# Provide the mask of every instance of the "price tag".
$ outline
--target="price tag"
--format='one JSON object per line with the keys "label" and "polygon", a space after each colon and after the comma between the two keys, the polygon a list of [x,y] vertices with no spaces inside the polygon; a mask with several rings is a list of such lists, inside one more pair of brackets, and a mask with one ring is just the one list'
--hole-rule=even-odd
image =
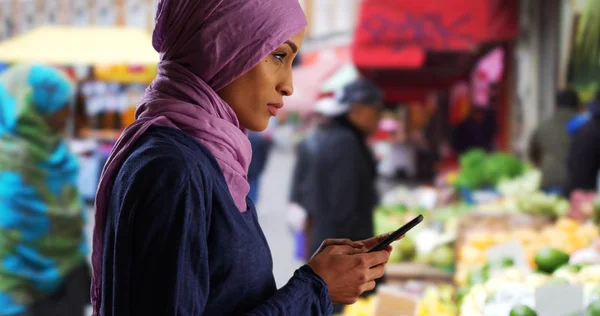
{"label": "price tag", "polygon": [[511,241],[506,243],[495,246],[488,248],[487,253],[489,263],[490,262],[498,262],[504,259],[512,259],[515,267],[520,269],[525,272],[530,272],[531,268],[529,265],[524,248],[519,241]]}
{"label": "price tag", "polygon": [[559,316],[568,315],[581,312],[584,308],[584,289],[582,285],[572,284],[550,284],[537,288],[535,293],[536,305],[536,311],[539,316]]}

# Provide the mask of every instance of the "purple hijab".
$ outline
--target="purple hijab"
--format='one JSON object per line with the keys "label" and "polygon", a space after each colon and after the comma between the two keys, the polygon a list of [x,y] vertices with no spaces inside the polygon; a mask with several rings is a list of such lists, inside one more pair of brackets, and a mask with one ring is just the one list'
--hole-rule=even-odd
{"label": "purple hijab", "polygon": [[215,93],[255,66],[272,51],[306,26],[305,16],[297,0],[163,0],[159,2],[153,39],[153,47],[161,54],[157,77],[148,88],[136,112],[136,121],[125,130],[116,144],[103,171],[97,194],[92,258],[93,278],[91,295],[95,316],[100,313],[103,244],[106,212],[115,176],[137,139],[150,127],[155,125],[176,128],[186,132],[209,149],[218,162],[226,180],[232,197],[241,212],[247,210],[246,199],[249,189],[246,175],[251,158],[251,148],[246,131],[240,124],[233,110]]}

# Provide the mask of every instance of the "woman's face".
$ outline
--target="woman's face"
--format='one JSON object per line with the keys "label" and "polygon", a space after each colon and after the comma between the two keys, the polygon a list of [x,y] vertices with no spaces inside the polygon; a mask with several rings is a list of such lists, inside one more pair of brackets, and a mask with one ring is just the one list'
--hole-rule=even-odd
{"label": "woman's face", "polygon": [[283,97],[292,95],[293,91],[292,74],[292,63],[303,43],[305,31],[303,29],[277,48],[252,69],[219,91],[218,94],[231,106],[242,126],[253,131],[263,131],[267,127],[270,117],[275,115],[283,106]]}

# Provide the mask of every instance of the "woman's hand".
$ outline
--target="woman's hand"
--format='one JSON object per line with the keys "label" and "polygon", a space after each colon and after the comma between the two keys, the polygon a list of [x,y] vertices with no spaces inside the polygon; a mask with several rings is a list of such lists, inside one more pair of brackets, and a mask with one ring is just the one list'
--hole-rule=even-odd
{"label": "woman's hand", "polygon": [[366,247],[364,243],[357,243],[347,240],[326,240],[308,264],[315,273],[321,277],[328,286],[329,295],[333,303],[344,304],[354,304],[361,294],[375,288],[375,280],[381,278],[384,273],[384,265],[389,260],[390,252],[386,250],[370,253],[366,253]]}
{"label": "woman's hand", "polygon": [[336,246],[334,245],[343,246],[343,245],[348,246],[357,249],[357,253],[361,253],[364,246],[364,244],[360,242],[355,242],[349,239],[325,239],[327,240],[323,241],[319,248],[313,255],[311,258],[311,260],[318,254],[322,252],[325,249],[331,246]]}
{"label": "woman's hand", "polygon": [[[389,233],[383,234],[369,239],[356,242],[353,242],[356,244],[360,244],[366,252],[367,251],[375,246],[390,236],[393,233]],[[387,250],[391,252],[392,248],[391,246],[388,246]],[[405,237],[405,235],[402,235],[402,236],[397,239],[399,240]]]}

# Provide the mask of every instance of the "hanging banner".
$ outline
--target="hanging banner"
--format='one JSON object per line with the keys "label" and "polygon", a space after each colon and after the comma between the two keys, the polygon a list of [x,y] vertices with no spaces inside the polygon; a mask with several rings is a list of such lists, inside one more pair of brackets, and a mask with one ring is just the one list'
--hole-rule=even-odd
{"label": "hanging banner", "polygon": [[406,60],[412,60],[411,65],[421,63],[424,55],[420,51],[445,52],[469,52],[487,43],[514,39],[518,33],[518,0],[482,0],[478,1],[466,0],[445,1],[431,0],[416,1],[408,0],[371,0],[362,2],[359,21],[353,45],[353,60],[358,67],[385,68],[408,68]]}
{"label": "hanging banner", "polygon": [[91,15],[92,1],[88,0],[69,0],[70,6],[68,6],[71,10],[70,19],[72,25],[79,26],[86,26],[91,25]]}
{"label": "hanging banner", "polygon": [[489,100],[493,83],[494,84],[500,82],[504,69],[504,50],[501,48],[496,48],[479,60],[474,70],[471,74],[471,81],[472,99],[473,103],[479,107],[485,107],[489,106]]}
{"label": "hanging banner", "polygon": [[126,0],[125,5],[125,25],[133,27],[146,28],[148,25],[149,10],[148,3],[143,0]]}
{"label": "hanging banner", "polygon": [[94,1],[93,16],[93,21],[95,25],[106,26],[115,26],[117,23],[117,14],[116,10],[117,8],[117,4],[115,0],[98,0]]}
{"label": "hanging banner", "polygon": [[10,37],[14,34],[15,30],[14,9],[12,0],[0,0],[0,41],[4,40]]}

